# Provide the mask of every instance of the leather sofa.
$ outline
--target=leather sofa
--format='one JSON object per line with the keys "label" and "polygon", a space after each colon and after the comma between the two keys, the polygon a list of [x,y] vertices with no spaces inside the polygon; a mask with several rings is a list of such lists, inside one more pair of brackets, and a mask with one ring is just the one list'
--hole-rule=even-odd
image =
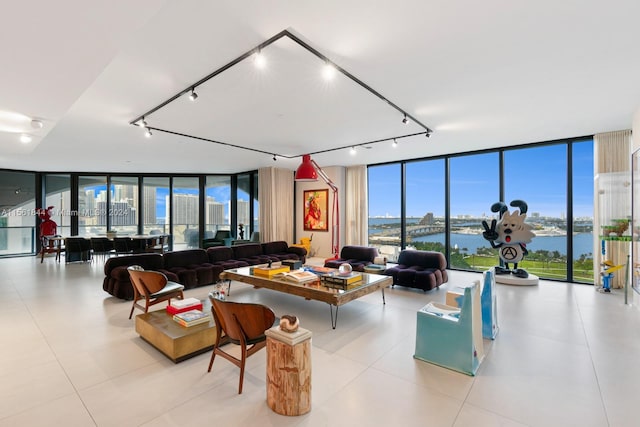
{"label": "leather sofa", "polygon": [[376,256],[378,256],[378,251],[376,248],[363,246],[345,246],[341,249],[339,258],[326,260],[324,266],[330,268],[339,268],[341,264],[347,263],[351,265],[353,271],[358,271],[363,272],[365,266],[373,263]]}
{"label": "leather sofa", "polygon": [[126,268],[132,265],[139,265],[145,269],[159,271],[165,274],[169,280],[182,284],[186,289],[213,284],[217,282],[222,271],[227,269],[279,261],[286,259],[306,261],[306,252],[305,248],[291,247],[284,241],[275,242],[253,243],[229,247],[225,246],[213,247],[206,249],[190,249],[172,252],[128,255],[124,256],[112,257],[106,260],[104,268],[105,276],[103,283],[103,289],[110,294],[122,299],[133,299],[133,291],[128,272]]}
{"label": "leather sofa", "polygon": [[447,282],[448,280],[446,259],[442,253],[434,251],[402,250],[398,257],[397,264],[385,270],[382,274],[394,277],[392,286],[396,285],[420,289],[427,291],[438,287],[442,284]]}

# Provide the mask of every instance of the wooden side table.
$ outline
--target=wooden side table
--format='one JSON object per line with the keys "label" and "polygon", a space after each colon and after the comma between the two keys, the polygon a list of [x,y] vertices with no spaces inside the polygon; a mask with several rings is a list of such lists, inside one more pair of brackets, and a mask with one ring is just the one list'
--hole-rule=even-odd
{"label": "wooden side table", "polygon": [[282,415],[293,416],[307,414],[311,408],[311,332],[300,327],[297,332],[289,333],[280,330],[278,325],[264,332],[267,336],[267,404],[275,412]]}

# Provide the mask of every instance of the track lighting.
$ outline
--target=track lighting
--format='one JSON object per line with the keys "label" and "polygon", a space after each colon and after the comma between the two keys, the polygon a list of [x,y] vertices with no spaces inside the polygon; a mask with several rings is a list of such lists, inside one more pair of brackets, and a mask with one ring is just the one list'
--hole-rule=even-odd
{"label": "track lighting", "polygon": [[407,124],[409,123],[409,119],[408,119],[406,114],[404,114],[404,116],[402,120],[402,123],[406,125]]}
{"label": "track lighting", "polygon": [[426,139],[427,138],[430,138],[431,134],[431,131],[428,130],[425,134]]}
{"label": "track lighting", "polygon": [[356,149],[355,146],[352,146],[350,150],[350,154],[353,155],[357,154],[356,153]]}
{"label": "track lighting", "polygon": [[139,126],[143,128],[146,128],[147,127],[147,123],[145,119],[144,120],[144,116],[138,123],[138,127]]}
{"label": "track lighting", "polygon": [[395,148],[398,146],[398,142],[397,142],[396,138],[394,138],[392,143],[392,147]]}
{"label": "track lighting", "polygon": [[28,143],[32,142],[32,138],[30,135],[26,134],[22,134],[20,137],[20,141],[24,144],[28,144]]}
{"label": "track lighting", "polygon": [[149,129],[147,128],[144,135],[145,135],[146,138],[151,138],[152,134],[151,129]]}
{"label": "track lighting", "polygon": [[198,97],[198,95],[195,91],[195,88],[192,88],[191,91],[190,95],[189,93],[189,98],[191,101],[195,101]]}
{"label": "track lighting", "polygon": [[335,77],[336,70],[335,66],[328,62],[324,64],[323,73],[323,77],[327,80],[331,80]]}
{"label": "track lighting", "polygon": [[273,161],[276,161],[277,159],[275,154],[273,154]]}
{"label": "track lighting", "polygon": [[32,119],[31,123],[31,127],[35,129],[42,129],[43,127],[43,123],[41,120],[33,119]]}

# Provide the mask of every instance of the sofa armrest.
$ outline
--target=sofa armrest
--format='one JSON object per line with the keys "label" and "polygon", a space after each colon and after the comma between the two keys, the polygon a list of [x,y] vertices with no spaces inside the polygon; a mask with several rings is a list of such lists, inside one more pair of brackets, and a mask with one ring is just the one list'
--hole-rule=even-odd
{"label": "sofa armrest", "polygon": [[290,246],[287,250],[288,253],[292,253],[298,255],[302,260],[306,259],[307,252],[305,248],[301,247],[294,246]]}

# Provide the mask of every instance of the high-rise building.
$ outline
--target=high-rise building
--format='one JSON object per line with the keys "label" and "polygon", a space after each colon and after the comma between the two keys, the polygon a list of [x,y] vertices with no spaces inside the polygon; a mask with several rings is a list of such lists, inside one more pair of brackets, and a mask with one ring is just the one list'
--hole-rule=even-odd
{"label": "high-rise building", "polygon": [[143,199],[144,197],[143,205],[144,209],[143,212],[143,220],[144,224],[157,224],[156,197],[157,187],[148,186],[144,186],[143,191]]}
{"label": "high-rise building", "polygon": [[227,223],[225,216],[225,204],[218,202],[212,197],[207,197],[205,202],[206,224],[209,225],[226,225]]}
{"label": "high-rise building", "polygon": [[199,197],[195,194],[173,194],[173,220],[175,225],[191,225],[198,224],[198,205]]}

